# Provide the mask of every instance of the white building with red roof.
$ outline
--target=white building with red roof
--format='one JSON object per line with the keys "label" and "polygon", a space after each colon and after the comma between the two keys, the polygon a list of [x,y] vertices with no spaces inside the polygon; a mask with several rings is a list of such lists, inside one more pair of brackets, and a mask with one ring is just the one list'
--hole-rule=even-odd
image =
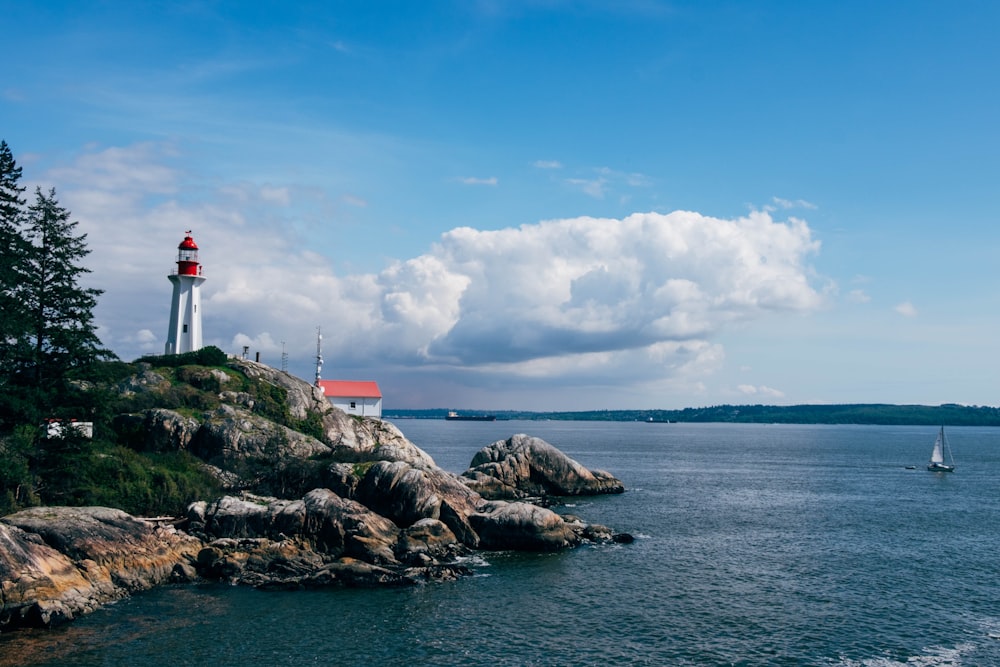
{"label": "white building with red roof", "polygon": [[322,391],[331,404],[349,414],[364,417],[370,417],[381,419],[382,405],[382,397],[381,392],[376,382],[369,381],[317,380],[316,384]]}

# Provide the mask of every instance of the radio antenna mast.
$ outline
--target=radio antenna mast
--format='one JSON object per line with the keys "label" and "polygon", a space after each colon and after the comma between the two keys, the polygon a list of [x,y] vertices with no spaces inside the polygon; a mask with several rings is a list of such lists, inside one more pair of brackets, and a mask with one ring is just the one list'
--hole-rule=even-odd
{"label": "radio antenna mast", "polygon": [[317,341],[316,362],[315,381],[315,385],[318,386],[321,378],[321,373],[323,361],[322,352],[322,340],[321,327],[317,326]]}

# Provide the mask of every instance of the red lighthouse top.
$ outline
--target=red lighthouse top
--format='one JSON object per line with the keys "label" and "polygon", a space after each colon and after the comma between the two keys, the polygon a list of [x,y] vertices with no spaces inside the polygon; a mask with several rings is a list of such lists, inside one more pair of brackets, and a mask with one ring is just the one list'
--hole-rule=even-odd
{"label": "red lighthouse top", "polygon": [[201,272],[200,265],[198,261],[198,247],[189,232],[186,232],[185,238],[178,246],[178,258],[177,263],[178,267],[177,271],[179,275],[199,275]]}

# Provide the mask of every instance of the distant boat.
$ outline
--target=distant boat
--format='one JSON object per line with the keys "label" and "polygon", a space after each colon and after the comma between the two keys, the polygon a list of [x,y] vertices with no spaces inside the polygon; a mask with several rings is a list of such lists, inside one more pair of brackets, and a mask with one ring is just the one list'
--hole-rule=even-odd
{"label": "distant boat", "polygon": [[449,411],[446,416],[445,419],[449,421],[496,421],[496,415],[462,415],[455,411]]}
{"label": "distant boat", "polygon": [[[955,468],[953,457],[942,426],[934,443],[930,461],[927,466],[928,471],[941,472],[953,472]],[[945,453],[947,453],[949,463],[945,463]]]}

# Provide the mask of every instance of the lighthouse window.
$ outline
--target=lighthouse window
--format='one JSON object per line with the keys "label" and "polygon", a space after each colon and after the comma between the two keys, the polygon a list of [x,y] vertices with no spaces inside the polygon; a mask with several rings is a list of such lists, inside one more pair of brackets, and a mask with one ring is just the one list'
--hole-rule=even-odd
{"label": "lighthouse window", "polygon": [[182,331],[183,333],[187,333],[188,331],[188,325],[184,323]]}
{"label": "lighthouse window", "polygon": [[355,409],[356,407],[356,403],[355,401],[351,401],[350,403],[350,407],[351,409]]}

